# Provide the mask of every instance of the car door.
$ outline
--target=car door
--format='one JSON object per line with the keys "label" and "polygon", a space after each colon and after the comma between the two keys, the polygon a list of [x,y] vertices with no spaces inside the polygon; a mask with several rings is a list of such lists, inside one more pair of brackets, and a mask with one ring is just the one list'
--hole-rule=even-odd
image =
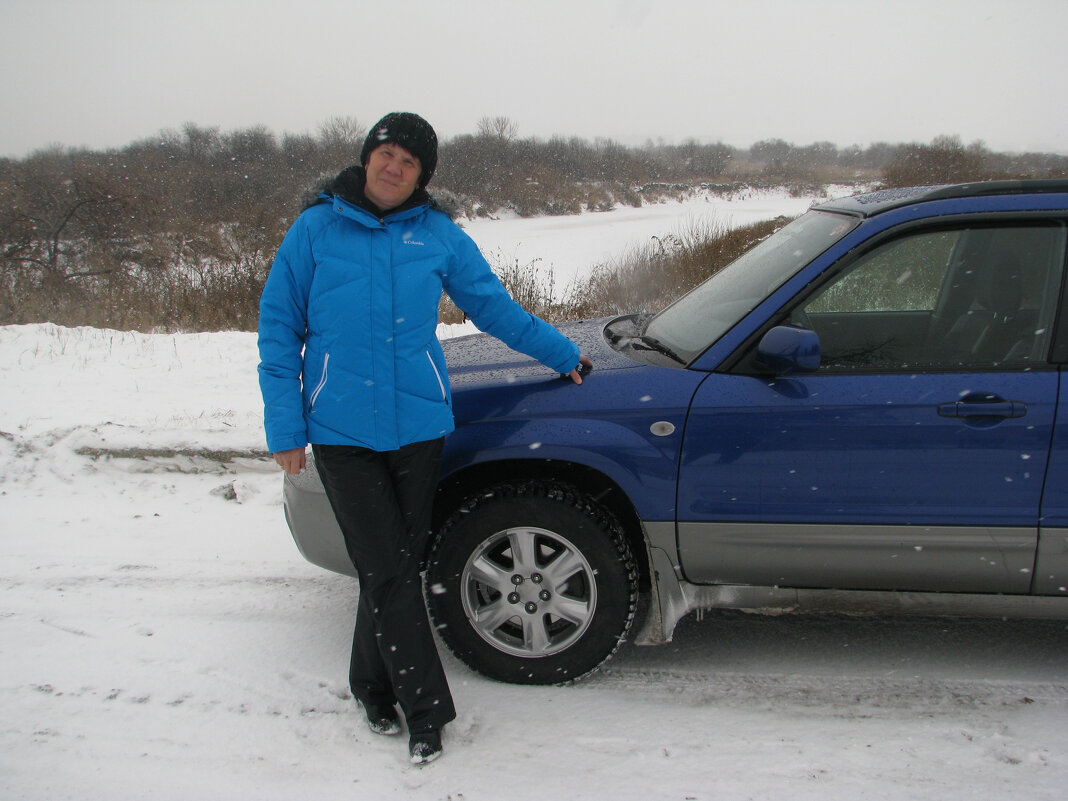
{"label": "car door", "polygon": [[677,532],[682,569],[689,582],[856,589],[1028,593],[1039,527],[1039,513],[1057,403],[1058,373],[1046,360],[1064,265],[1065,231],[1058,221],[911,229],[829,269],[829,278],[798,301],[784,322],[816,330],[821,342],[822,366],[811,375],[761,376],[744,357],[728,372],[711,374],[696,393],[687,422],[680,468]]}

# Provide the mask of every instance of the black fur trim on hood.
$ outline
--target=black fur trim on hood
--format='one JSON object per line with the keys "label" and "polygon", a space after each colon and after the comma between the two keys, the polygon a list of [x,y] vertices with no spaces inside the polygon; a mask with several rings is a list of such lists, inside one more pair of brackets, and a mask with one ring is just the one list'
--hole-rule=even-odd
{"label": "black fur trim on hood", "polygon": [[[376,216],[382,216],[382,212],[364,194],[365,175],[364,168],[359,165],[352,165],[333,177],[323,176],[303,198],[303,208],[307,209],[322,201],[322,195],[341,198],[372,213]],[[417,188],[402,206],[392,209],[386,213],[393,213],[426,204],[435,210],[440,208],[434,198],[424,189]]]}

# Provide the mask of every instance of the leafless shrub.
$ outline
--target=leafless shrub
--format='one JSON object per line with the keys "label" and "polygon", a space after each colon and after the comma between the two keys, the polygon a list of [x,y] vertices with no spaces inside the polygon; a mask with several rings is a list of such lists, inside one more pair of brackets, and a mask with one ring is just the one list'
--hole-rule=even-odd
{"label": "leafless shrub", "polygon": [[[561,300],[552,265],[544,266],[539,258],[522,264],[518,258],[508,258],[498,251],[487,255],[490,266],[508,293],[527,311],[547,320],[554,321],[569,319],[566,301]],[[465,314],[446,296],[439,307],[439,320],[446,323],[460,323],[466,319]]]}
{"label": "leafless shrub", "polygon": [[959,137],[941,136],[934,139],[929,145],[913,144],[901,147],[895,157],[883,170],[884,183],[890,187],[921,185],[930,185],[987,180],[992,176],[987,164],[986,151],[979,141],[965,148]]}

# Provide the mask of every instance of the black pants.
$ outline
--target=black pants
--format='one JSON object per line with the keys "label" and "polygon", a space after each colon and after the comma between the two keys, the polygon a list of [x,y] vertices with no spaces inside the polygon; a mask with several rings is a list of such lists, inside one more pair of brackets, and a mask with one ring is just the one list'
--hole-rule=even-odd
{"label": "black pants", "polygon": [[359,577],[360,593],[350,663],[350,686],[356,699],[366,704],[387,705],[399,703],[411,733],[440,728],[456,717],[453,702],[431,631],[421,588],[419,565],[430,532],[433,497],[436,486],[443,439],[411,444],[396,451],[378,452],[360,447],[313,445],[313,451],[320,476]]}

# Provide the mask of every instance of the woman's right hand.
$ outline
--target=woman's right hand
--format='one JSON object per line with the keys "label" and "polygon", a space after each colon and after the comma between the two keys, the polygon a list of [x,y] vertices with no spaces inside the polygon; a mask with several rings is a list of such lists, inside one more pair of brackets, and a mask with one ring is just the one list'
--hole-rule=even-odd
{"label": "woman's right hand", "polygon": [[287,474],[298,474],[304,471],[307,463],[306,449],[302,447],[278,452],[272,454],[275,461]]}

